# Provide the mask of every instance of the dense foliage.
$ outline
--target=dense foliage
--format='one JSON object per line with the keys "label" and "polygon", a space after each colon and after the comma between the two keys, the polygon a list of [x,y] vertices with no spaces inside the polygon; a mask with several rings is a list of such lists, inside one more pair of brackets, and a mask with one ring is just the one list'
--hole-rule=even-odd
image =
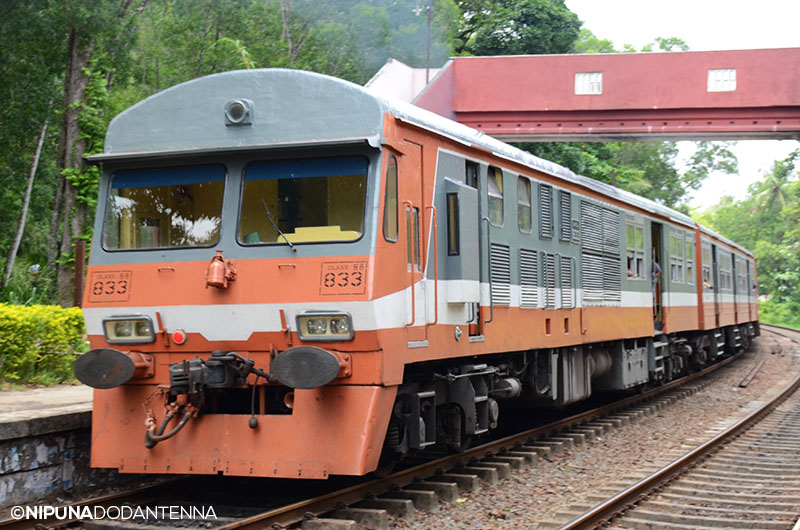
{"label": "dense foliage", "polygon": [[72,367],[78,354],[87,350],[87,344],[84,339],[85,334],[82,313],[78,308],[63,308],[56,306],[37,305],[27,306],[0,304],[0,380],[44,384],[61,382],[73,379]]}

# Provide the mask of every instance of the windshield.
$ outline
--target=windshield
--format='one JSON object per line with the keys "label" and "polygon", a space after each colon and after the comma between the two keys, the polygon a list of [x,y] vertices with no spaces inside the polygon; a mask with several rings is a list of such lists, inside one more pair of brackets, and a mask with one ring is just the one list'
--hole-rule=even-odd
{"label": "windshield", "polygon": [[350,241],[359,239],[363,233],[368,161],[363,157],[330,158],[259,162],[249,165],[245,171],[239,234],[239,241],[245,244],[271,243],[275,244],[319,242]]}
{"label": "windshield", "polygon": [[226,169],[220,165],[198,167],[184,167],[144,170],[120,171],[113,175],[103,234],[103,247],[108,250],[141,249],[200,246],[210,246],[218,243]]}

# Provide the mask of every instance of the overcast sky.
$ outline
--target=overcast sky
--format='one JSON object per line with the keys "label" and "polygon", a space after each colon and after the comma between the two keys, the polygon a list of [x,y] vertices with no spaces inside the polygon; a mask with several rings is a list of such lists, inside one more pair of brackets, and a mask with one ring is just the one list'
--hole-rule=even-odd
{"label": "overcast sky", "polygon": [[[796,47],[800,47],[800,0],[566,0],[567,5],[598,38],[611,40],[618,50],[628,43],[638,49],[660,37],[677,37],[683,39],[692,51]],[[695,195],[691,205],[705,207],[715,204],[722,195],[727,194],[743,199],[748,185],[770,169],[774,160],[784,158],[800,145],[799,141],[740,141],[733,150],[739,159],[739,176],[712,175]],[[680,141],[682,153],[692,154],[692,149]],[[798,69],[800,65],[786,65]]]}

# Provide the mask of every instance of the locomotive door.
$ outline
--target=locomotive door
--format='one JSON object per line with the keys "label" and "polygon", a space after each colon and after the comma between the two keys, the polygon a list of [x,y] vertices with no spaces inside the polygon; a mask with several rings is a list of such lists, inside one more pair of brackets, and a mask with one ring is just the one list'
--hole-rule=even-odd
{"label": "locomotive door", "polygon": [[747,285],[746,283],[747,304],[748,321],[752,321],[755,320],[755,316],[753,313],[753,296],[754,288],[753,277],[750,259],[746,259],[746,276]]}
{"label": "locomotive door", "polygon": [[661,330],[664,326],[663,288],[664,282],[664,270],[662,238],[662,224],[655,222],[651,222],[651,254],[650,277],[653,306],[654,329]]}
{"label": "locomotive door", "polygon": [[717,246],[712,244],[712,262],[713,282],[715,319],[715,328],[720,326],[720,304],[719,300],[720,296],[720,289],[719,268],[717,250]]}
{"label": "locomotive door", "polygon": [[739,323],[739,284],[738,280],[739,276],[739,264],[735,254],[732,254],[731,261],[731,286],[733,294],[734,323]]}
{"label": "locomotive door", "polygon": [[423,185],[422,146],[405,140],[402,145],[402,155],[399,166],[398,190],[401,201],[401,241],[405,241],[407,278],[406,289],[406,328],[409,347],[427,347],[427,332],[426,289],[424,279],[426,250],[424,232],[426,225],[424,223],[425,211],[423,199]]}

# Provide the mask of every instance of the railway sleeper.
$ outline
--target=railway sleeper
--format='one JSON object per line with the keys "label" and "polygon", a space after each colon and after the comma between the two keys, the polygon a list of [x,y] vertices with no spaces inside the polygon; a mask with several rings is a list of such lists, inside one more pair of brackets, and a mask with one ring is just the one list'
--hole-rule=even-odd
{"label": "railway sleeper", "polygon": [[[633,528],[650,529],[654,527],[663,526],[667,524],[681,524],[688,528],[724,527],[729,528],[753,528],[754,520],[736,519],[728,517],[693,516],[666,513],[637,509],[618,522]],[[786,530],[786,521],[773,521],[757,520],[760,530]]]}
{"label": "railway sleeper", "polygon": [[656,500],[650,500],[640,506],[645,509],[656,510],[663,513],[674,513],[698,516],[705,516],[718,515],[724,517],[729,517],[734,516],[738,519],[754,521],[753,520],[759,521],[766,517],[773,519],[782,519],[786,520],[787,516],[793,516],[794,512],[774,509],[754,511],[748,506],[737,507],[739,508],[713,506],[693,504],[690,502],[668,502]]}

